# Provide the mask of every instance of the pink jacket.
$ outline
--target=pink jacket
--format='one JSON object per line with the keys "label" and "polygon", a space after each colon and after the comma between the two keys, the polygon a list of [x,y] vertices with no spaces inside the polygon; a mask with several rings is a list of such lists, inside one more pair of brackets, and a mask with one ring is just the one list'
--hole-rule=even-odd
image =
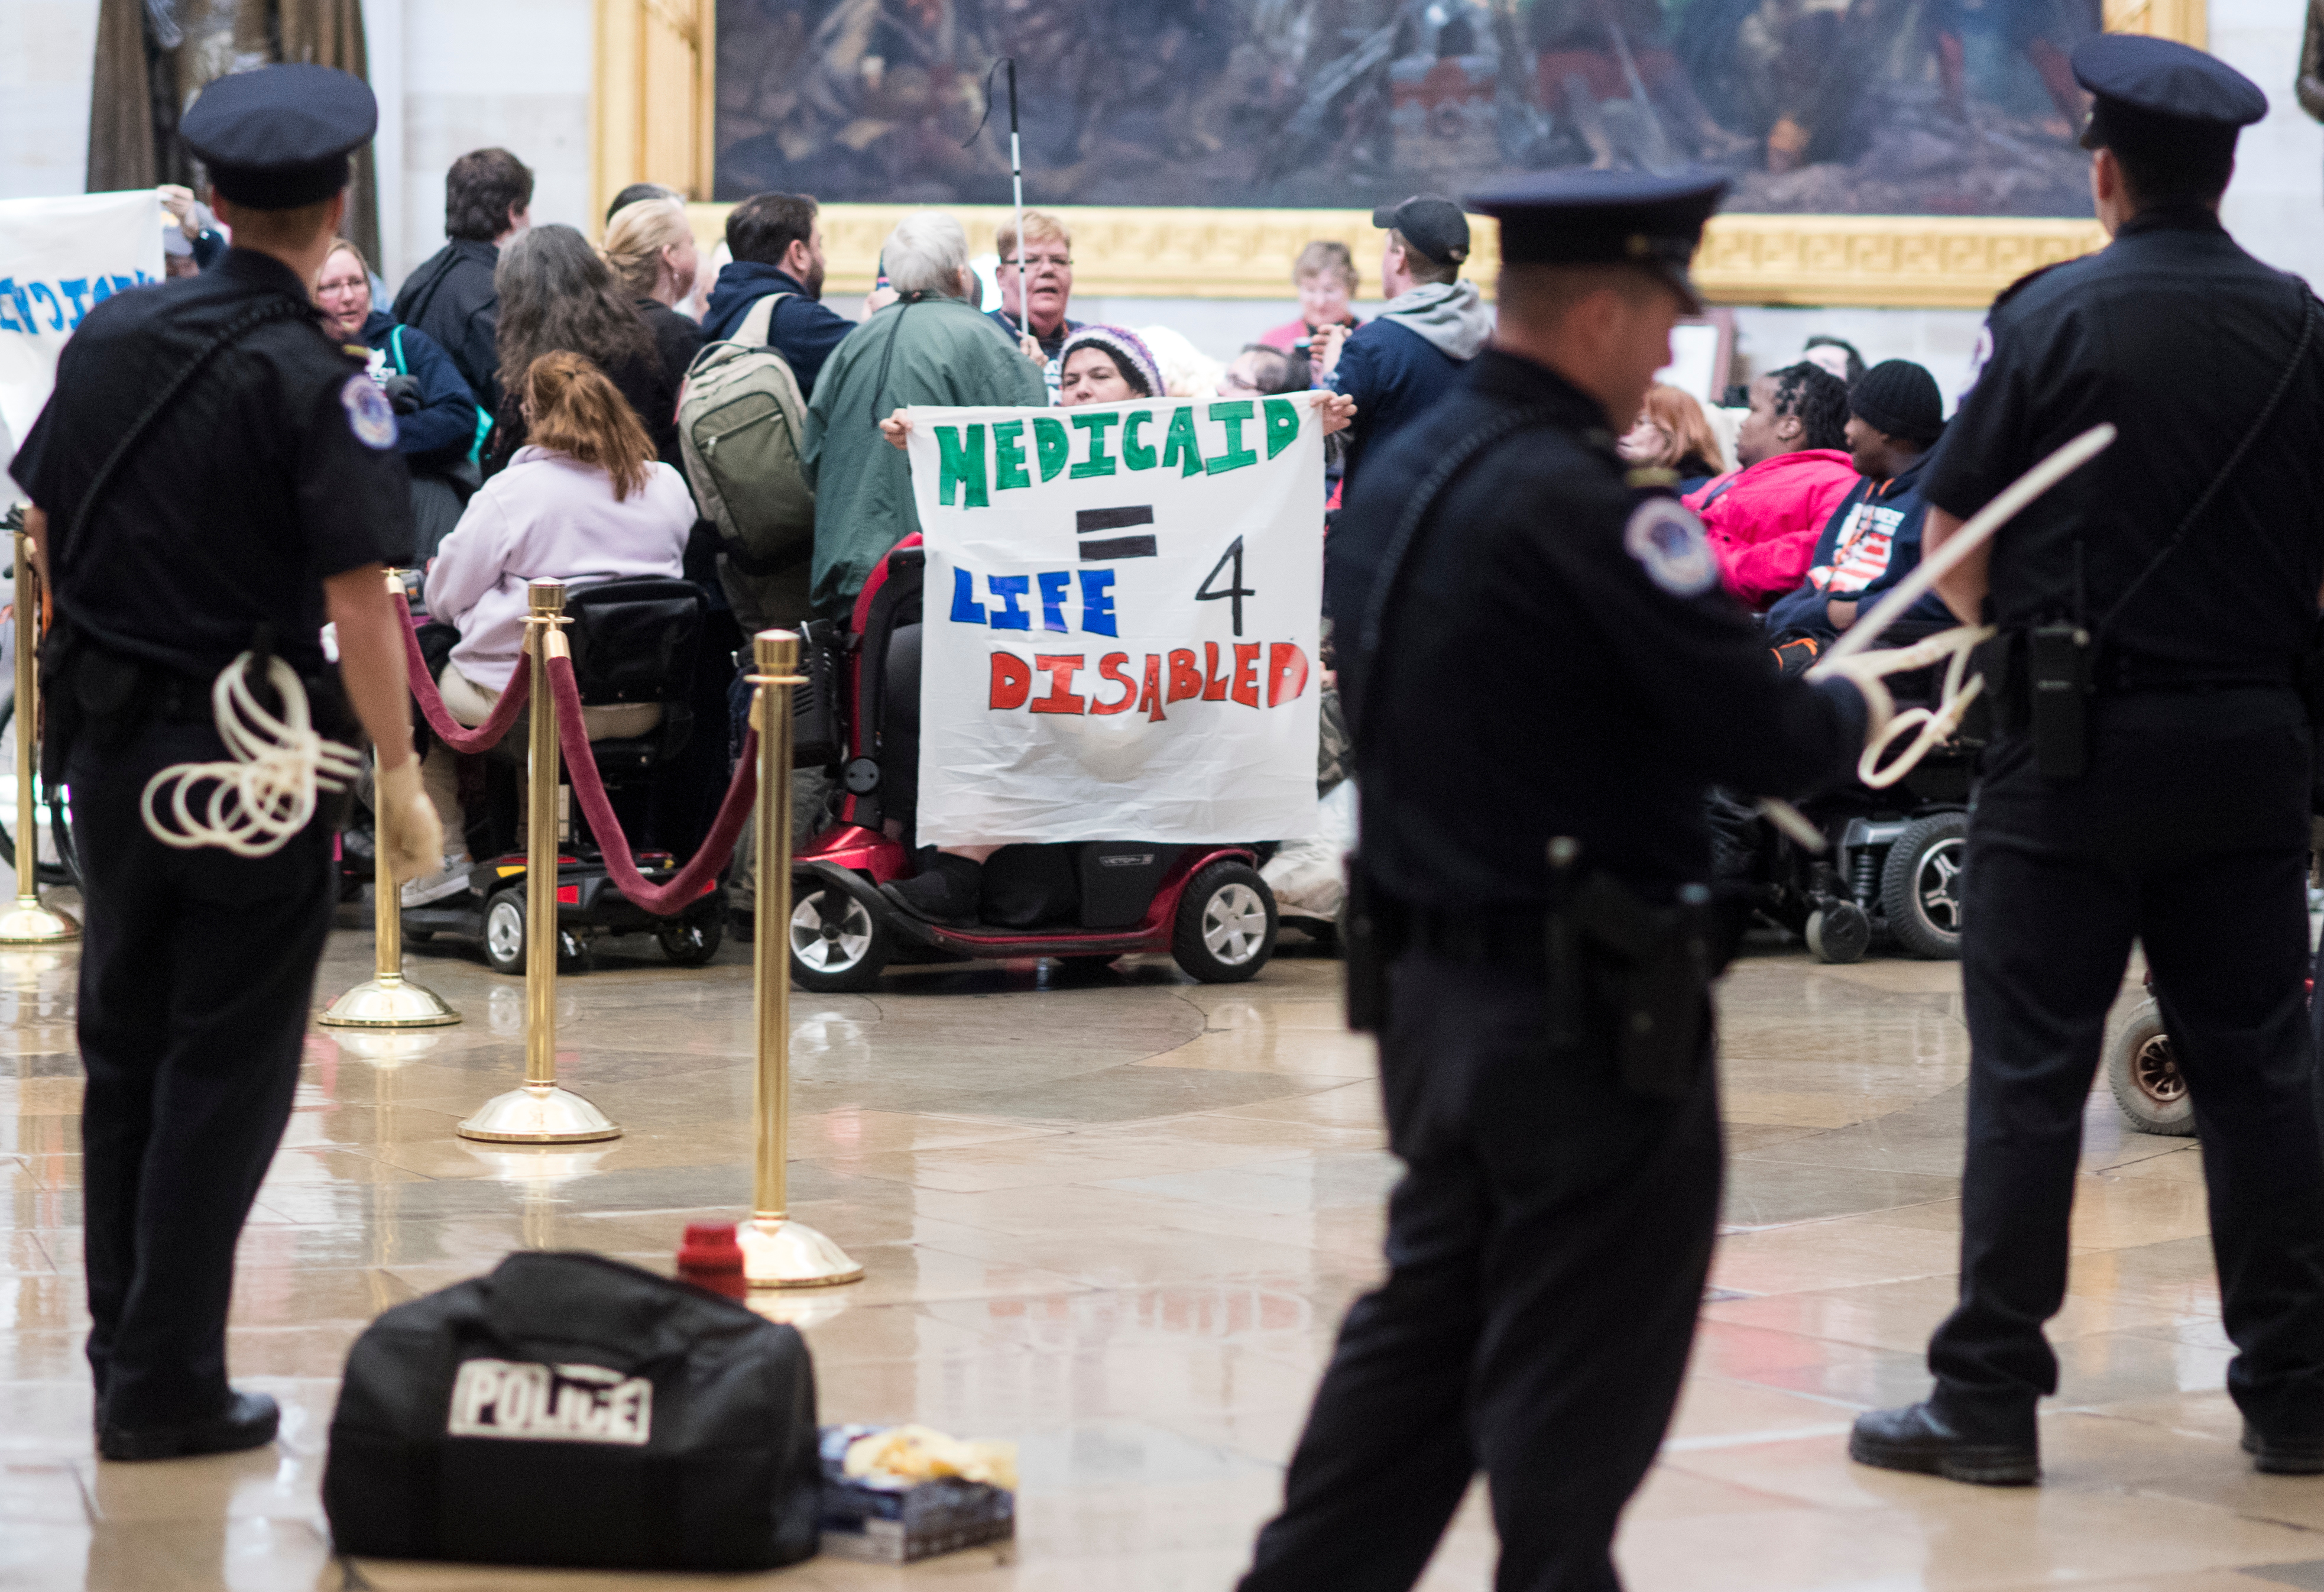
{"label": "pink jacket", "polygon": [[445,539],[429,569],[425,593],[431,616],[456,625],[462,634],[450,656],[462,673],[482,687],[505,690],[521,653],[529,580],[559,578],[570,587],[624,577],[678,577],[696,509],[683,477],[667,463],[649,463],[645,488],[617,503],[606,471],[537,446],[526,446],[471,498],[456,528]]}
{"label": "pink jacket", "polygon": [[[1264,332],[1256,340],[1264,345],[1288,352],[1299,342],[1310,338],[1310,330],[1303,317],[1295,317],[1291,321]],[[1351,315],[1346,322],[1351,329],[1361,324],[1360,319]]]}
{"label": "pink jacket", "polygon": [[1742,470],[1718,477],[1683,500],[1702,516],[1729,590],[1757,612],[1802,584],[1822,528],[1858,478],[1848,454],[1835,449],[1805,449],[1773,456]]}

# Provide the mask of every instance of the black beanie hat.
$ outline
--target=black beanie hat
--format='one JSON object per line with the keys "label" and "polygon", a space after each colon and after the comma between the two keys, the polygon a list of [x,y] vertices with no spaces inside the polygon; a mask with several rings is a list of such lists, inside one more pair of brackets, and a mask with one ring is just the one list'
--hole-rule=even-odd
{"label": "black beanie hat", "polygon": [[1905,360],[1889,360],[1868,369],[1849,393],[1849,412],[1877,430],[1899,440],[1925,446],[1935,441],[1943,430],[1942,401],[1933,376],[1919,364]]}

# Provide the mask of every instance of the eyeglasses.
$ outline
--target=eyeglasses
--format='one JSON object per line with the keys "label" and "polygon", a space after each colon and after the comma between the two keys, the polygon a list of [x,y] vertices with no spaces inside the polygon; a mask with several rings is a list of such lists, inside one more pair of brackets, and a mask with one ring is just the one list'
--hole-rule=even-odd
{"label": "eyeglasses", "polygon": [[352,292],[367,287],[367,281],[363,276],[320,281],[317,285],[318,296]]}
{"label": "eyeglasses", "polygon": [[[1028,272],[1043,268],[1069,269],[1073,263],[1071,255],[1028,254],[1023,256],[1023,264]],[[1001,264],[1011,265],[1018,264],[1017,256],[1011,255],[1003,257]]]}

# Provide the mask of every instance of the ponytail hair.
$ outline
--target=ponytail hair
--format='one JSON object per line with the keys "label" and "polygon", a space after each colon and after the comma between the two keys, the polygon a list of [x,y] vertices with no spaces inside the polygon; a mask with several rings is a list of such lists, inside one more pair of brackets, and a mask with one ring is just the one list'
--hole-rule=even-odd
{"label": "ponytail hair", "polygon": [[618,390],[586,356],[562,349],[542,355],[533,361],[526,374],[528,441],[604,469],[611,478],[616,502],[644,489],[656,452],[648,433]]}

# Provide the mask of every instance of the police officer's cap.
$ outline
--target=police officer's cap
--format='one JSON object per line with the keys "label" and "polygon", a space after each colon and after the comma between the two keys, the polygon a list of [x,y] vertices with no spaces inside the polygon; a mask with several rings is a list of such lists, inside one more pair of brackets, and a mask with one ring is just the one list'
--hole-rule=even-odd
{"label": "police officer's cap", "polygon": [[2237,130],[2265,116],[2269,102],[2258,86],[2231,66],[2186,44],[2152,35],[2094,34],[2074,48],[2070,62],[2076,80],[2097,97],[2081,143],[2085,148],[2124,147],[2169,148],[2194,143],[2232,145]]}
{"label": "police officer's cap", "polygon": [[1652,271],[1677,288],[1691,310],[1700,310],[1701,299],[1687,273],[1707,220],[1728,188],[1725,177],[1698,169],[1663,175],[1593,170],[1569,170],[1531,174],[1468,195],[1469,208],[1500,219],[1500,257],[1506,264],[1632,264]]}
{"label": "police officer's cap", "polygon": [[327,199],[348,184],[350,152],[372,139],[377,125],[377,104],[367,84],[346,72],[318,64],[272,65],[219,79],[207,87],[179,124],[183,141],[205,163],[217,191],[234,202],[262,209],[290,209]]}

